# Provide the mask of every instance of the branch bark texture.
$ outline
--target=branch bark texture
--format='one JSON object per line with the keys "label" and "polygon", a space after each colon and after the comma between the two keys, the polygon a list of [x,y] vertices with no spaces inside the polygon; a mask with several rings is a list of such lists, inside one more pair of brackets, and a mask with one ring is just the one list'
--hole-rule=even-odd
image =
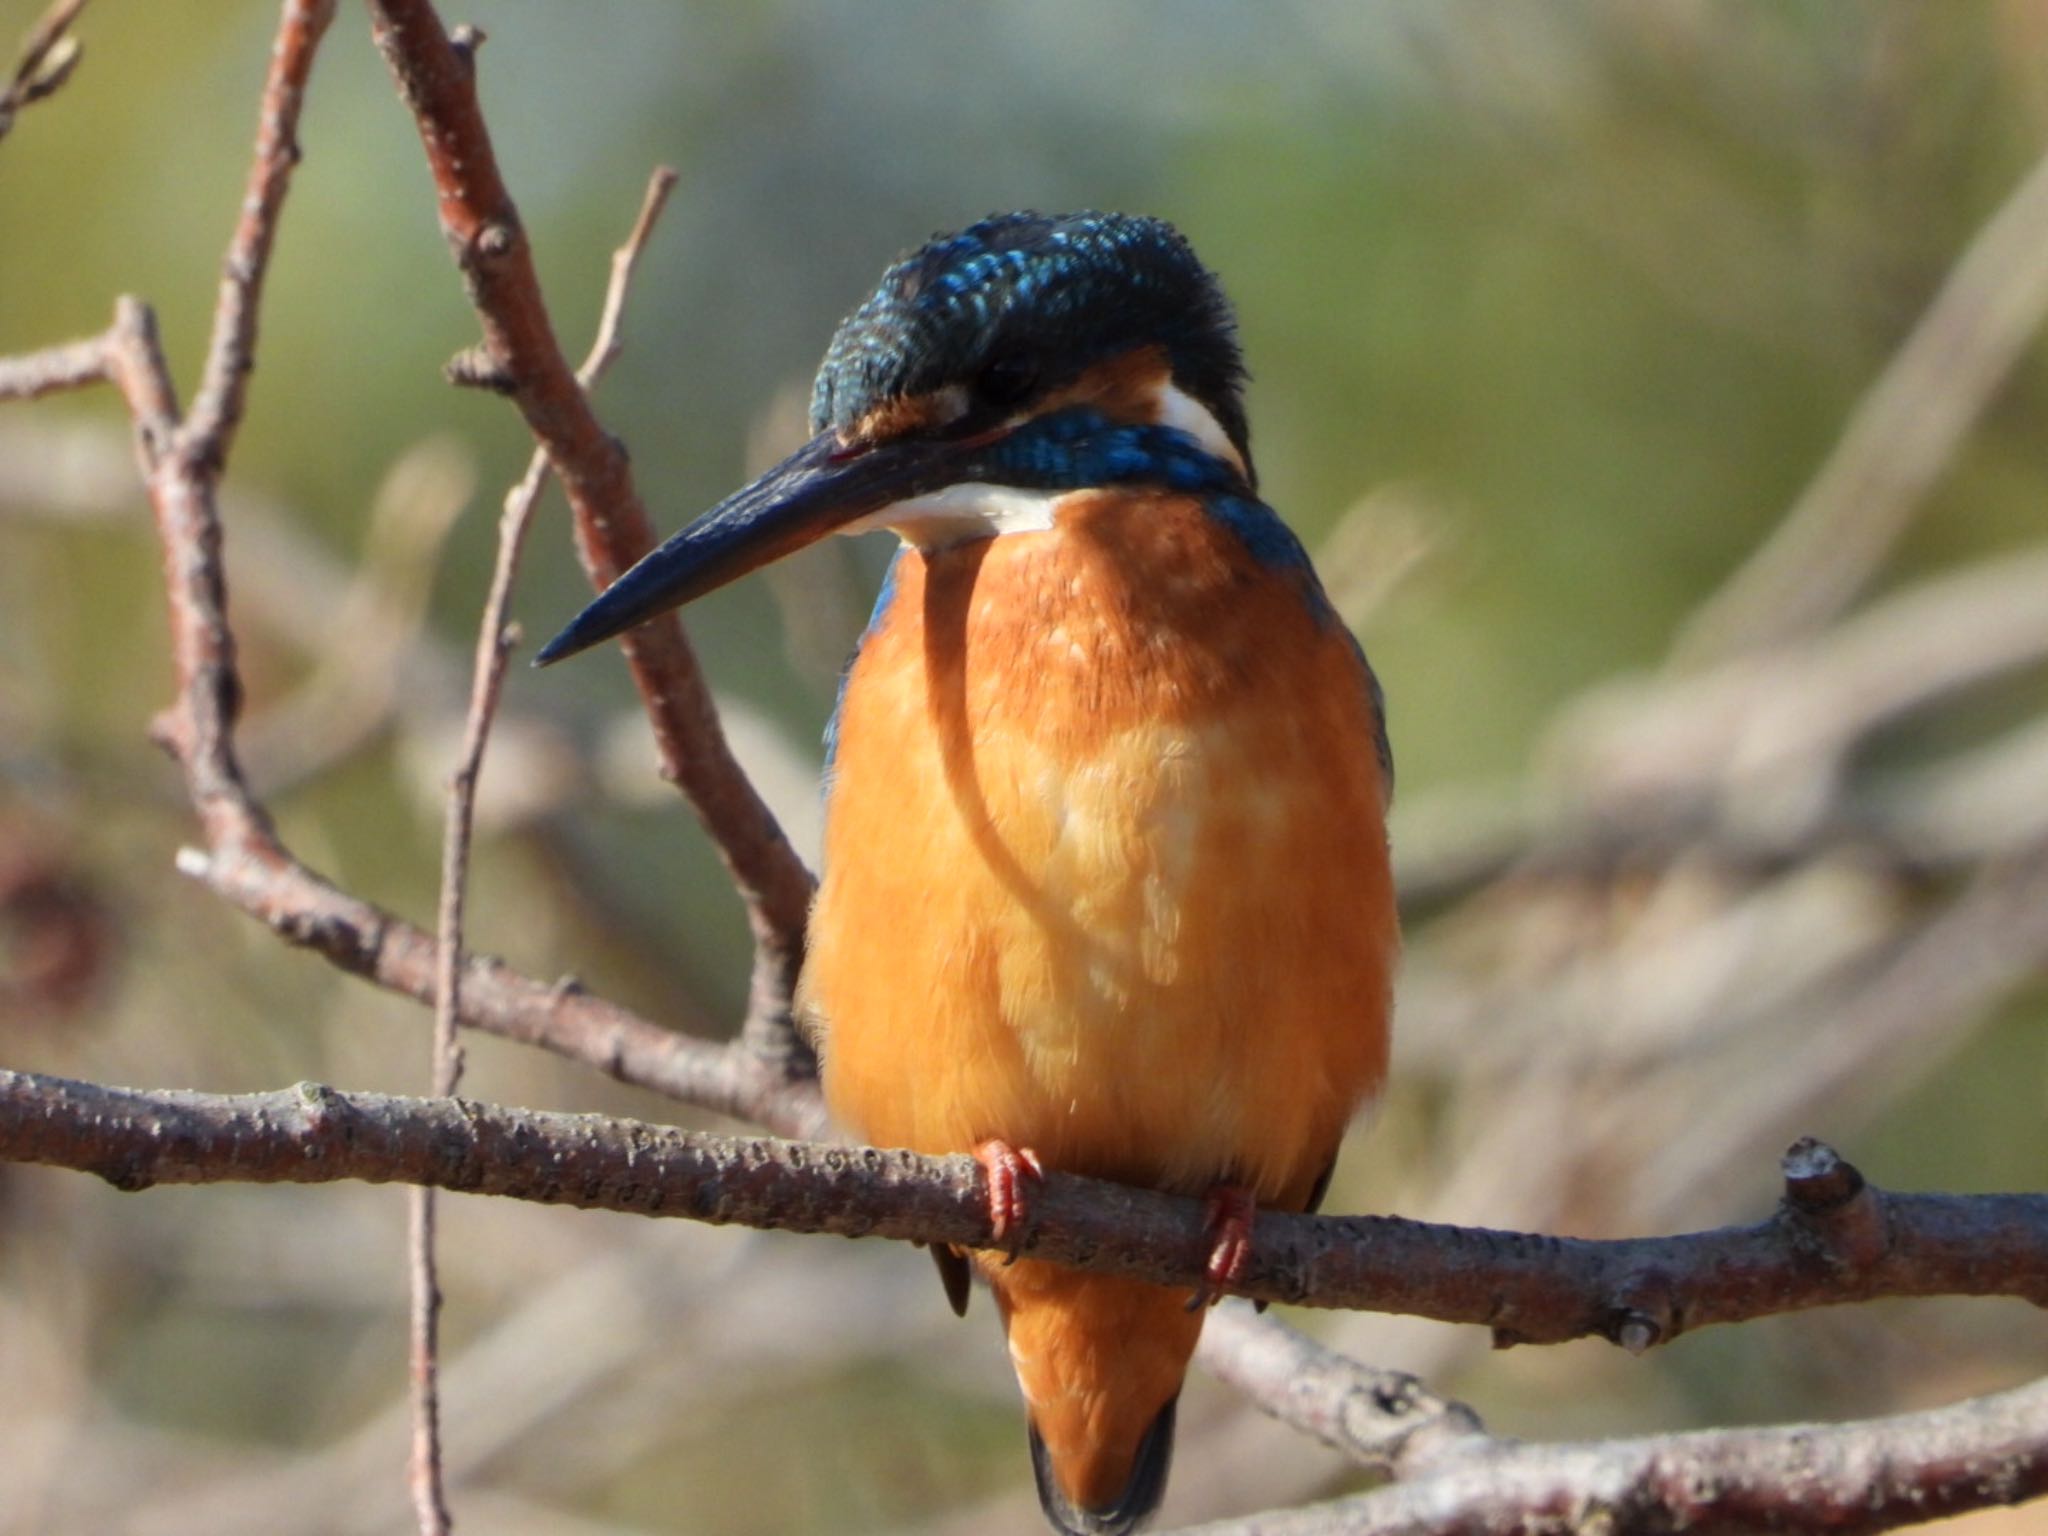
{"label": "branch bark texture", "polygon": [[[906,1151],[717,1136],[608,1117],[552,1114],[458,1101],[348,1093],[315,1084],[253,1096],[137,1092],[24,1073],[0,1073],[0,1158],[92,1171],[124,1190],[162,1183],[396,1181],[550,1203],[785,1230],[985,1247],[991,1245],[985,1175],[969,1157],[927,1158]],[[1878,1297],[2004,1294],[2048,1306],[2048,1196],[1883,1194],[1825,1147],[1804,1142],[1787,1155],[1786,1195],[1776,1216],[1757,1225],[1657,1238],[1590,1241],[1458,1228],[1386,1217],[1318,1217],[1261,1212],[1241,1295],[1302,1305],[1392,1312],[1491,1327],[1500,1343],[1554,1343],[1597,1334],[1639,1351],[1699,1327]],[[1045,1259],[1167,1284],[1195,1285],[1207,1254],[1200,1201],[1048,1172],[1017,1250]]]}

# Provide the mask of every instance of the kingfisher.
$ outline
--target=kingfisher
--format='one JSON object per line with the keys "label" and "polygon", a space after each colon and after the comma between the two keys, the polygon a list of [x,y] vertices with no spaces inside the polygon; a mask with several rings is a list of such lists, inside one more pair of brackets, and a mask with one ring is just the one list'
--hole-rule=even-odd
{"label": "kingfisher", "polygon": [[[815,380],[810,443],[679,532],[622,576],[539,653],[543,665],[598,643],[831,533],[889,530],[901,541],[828,727],[823,865],[797,998],[836,1121],[869,1143],[975,1157],[986,1170],[994,1250],[936,1253],[950,1301],[964,1312],[973,1266],[992,1289],[1023,1398],[1038,1494],[1052,1526],[1070,1536],[1112,1536],[1133,1529],[1163,1497],[1179,1394],[1208,1300],[1242,1273],[1257,1207],[1312,1211],[1323,1197],[1347,1123],[1385,1077],[1398,934],[1385,824],[1393,777],[1380,686],[1289,529],[1257,496],[1234,317],[1218,282],[1171,224],[1147,216],[1014,212],[936,238],[896,263],[836,331]],[[1017,1256],[1034,1185],[1048,1168],[1193,1196],[1204,1201],[1204,1284],[1173,1289]]]}

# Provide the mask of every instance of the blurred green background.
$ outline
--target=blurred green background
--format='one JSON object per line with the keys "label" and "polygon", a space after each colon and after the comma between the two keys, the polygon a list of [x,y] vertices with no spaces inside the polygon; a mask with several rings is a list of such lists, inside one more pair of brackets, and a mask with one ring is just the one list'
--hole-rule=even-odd
{"label": "blurred green background", "polygon": [[[1770,857],[1725,845],[1752,780],[1649,737],[1676,634],[1786,514],[1975,234],[2048,146],[2048,5],[2025,3],[1121,4],[473,3],[485,104],[567,347],[579,353],[651,166],[682,173],[598,403],[664,528],[678,526],[797,438],[808,376],[835,323],[903,249],[995,209],[1121,207],[1174,219],[1236,298],[1264,493],[1310,542],[1387,685],[1401,776],[1395,845],[1418,890],[1397,1091],[1348,1156],[1336,1206],[1594,1233],[1757,1218],[1774,1198],[1773,1159],[1792,1130],[1831,1136],[1886,1185],[2038,1189],[2048,1171],[2048,1008],[2039,943],[2023,934],[1973,971],[1927,936],[1986,876],[2040,857],[2045,641],[1991,666],[1852,731],[1823,773],[1828,814],[1773,827]],[[347,888],[419,920],[432,914],[440,809],[500,499],[530,447],[504,401],[444,385],[439,365],[474,339],[414,137],[355,7],[344,4],[316,69],[227,503],[230,578],[251,690],[248,754],[295,850]],[[1032,1529],[1021,1433],[988,1316],[952,1328],[916,1255],[467,1201],[444,1205],[455,1509],[469,1530],[728,1532]],[[192,821],[144,726],[170,694],[157,559],[115,403],[102,393],[0,410],[0,881],[8,945],[0,1053],[8,1065],[125,1083],[242,1091],[312,1077],[396,1092],[427,1082],[426,1015],[282,946],[171,871]],[[402,1200],[394,1191],[217,1189],[118,1196],[74,1176],[9,1168],[0,1186],[0,1531],[392,1530],[402,1524]],[[97,0],[77,77],[0,142],[0,355],[99,330],[121,291],[153,300],[181,386],[191,388],[245,168],[275,6]],[[470,939],[535,974],[568,973],[682,1028],[726,1029],[745,995],[745,927],[687,810],[658,782],[622,667],[599,655],[543,675],[515,670],[486,791]],[[1643,1363],[1596,1344],[1490,1358],[1461,1332],[1359,1319],[1339,1336],[1371,1358],[1421,1365],[1510,1433],[1549,1437],[1917,1406],[2048,1369],[2038,1314],[1980,1304],[1857,1309],[1691,1338]],[[742,750],[802,844],[815,842],[815,744],[887,544],[832,546],[704,602],[689,621]],[[2021,560],[2048,538],[2048,367],[2032,345],[1966,435],[1856,611],[1956,571]],[[1169,1522],[1348,1487],[1340,1464],[1199,1386]],[[1657,759],[1683,847],[1558,872],[1524,856],[1597,830],[1614,710],[1629,748]],[[473,1041],[466,1093],[675,1119],[675,1107],[497,1042]],[[530,634],[552,632],[582,598],[558,499],[549,501],[515,608]],[[1915,1018],[1858,1029],[1873,983],[1909,961],[1948,984]],[[1940,803],[1969,828],[1930,853],[1916,809]],[[0,0],[0,39],[24,30],[41,5]]]}

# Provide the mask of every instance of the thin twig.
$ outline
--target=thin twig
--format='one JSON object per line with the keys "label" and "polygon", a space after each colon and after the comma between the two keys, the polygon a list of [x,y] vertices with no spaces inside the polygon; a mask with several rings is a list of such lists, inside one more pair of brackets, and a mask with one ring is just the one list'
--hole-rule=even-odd
{"label": "thin twig", "polygon": [[639,212],[625,242],[612,255],[610,277],[593,345],[577,372],[577,382],[587,391],[598,382],[615,362],[623,347],[622,325],[626,300],[640,257],[678,180],[678,173],[668,165],[658,166],[650,177]]}
{"label": "thin twig", "polygon": [[[464,913],[476,791],[518,627],[507,619],[525,542],[548,470],[547,455],[536,449],[521,480],[508,492],[500,522],[496,560],[478,634],[471,692],[460,755],[448,787],[439,903],[432,1091],[439,1097],[453,1096],[461,1080],[463,1061],[457,1033],[461,1002]],[[421,1536],[441,1536],[451,1525],[445,1493],[439,1421],[438,1346],[440,1299],[434,1241],[436,1218],[433,1189],[420,1185],[411,1195],[411,1373],[413,1404],[411,1485]],[[598,335],[577,381],[587,390],[619,355],[624,304],[637,260],[677,179],[675,171],[663,166],[654,171],[628,241],[615,253]]]}
{"label": "thin twig", "polygon": [[108,372],[108,336],[104,334],[71,343],[51,347],[32,353],[0,360],[0,400],[32,400],[48,394],[105,382]]}
{"label": "thin twig", "polygon": [[334,16],[335,0],[285,0],[261,100],[257,138],[239,218],[225,255],[214,324],[202,375],[179,445],[205,472],[217,476],[225,462],[244,408],[247,379],[254,366],[256,337],[262,290],[290,177],[302,156],[297,134],[306,85],[321,38]]}
{"label": "thin twig", "polygon": [[408,1315],[410,1431],[407,1483],[420,1536],[443,1536],[453,1528],[442,1476],[438,1366],[438,1324],[442,1298],[434,1263],[436,1220],[433,1188],[415,1185],[408,1192],[408,1263],[410,1302]]}
{"label": "thin twig", "polygon": [[180,425],[160,357],[142,375],[164,380],[153,422],[130,403],[142,427],[141,454],[165,552],[180,700],[157,721],[156,737],[178,755],[215,856],[276,867],[286,858],[266,815],[249,791],[232,740],[242,698],[232,630],[228,622],[216,490],[241,404],[243,380],[251,365],[257,310],[279,216],[299,156],[296,127],[314,54],[333,10],[333,0],[284,0],[264,93],[244,208],[229,243],[200,398],[191,419]]}
{"label": "thin twig", "polygon": [[26,35],[13,75],[5,87],[0,89],[0,139],[10,130],[21,107],[47,98],[66,83],[83,54],[82,45],[68,32],[88,0],[54,0]]}

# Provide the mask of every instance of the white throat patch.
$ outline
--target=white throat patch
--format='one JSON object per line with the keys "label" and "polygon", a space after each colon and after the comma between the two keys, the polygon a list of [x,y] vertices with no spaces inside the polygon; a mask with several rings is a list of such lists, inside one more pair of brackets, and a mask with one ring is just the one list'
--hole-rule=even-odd
{"label": "white throat patch", "polygon": [[969,481],[881,508],[846,524],[840,531],[852,535],[884,527],[894,531],[908,544],[930,551],[984,537],[1052,529],[1058,505],[1072,490],[1029,489]]}

